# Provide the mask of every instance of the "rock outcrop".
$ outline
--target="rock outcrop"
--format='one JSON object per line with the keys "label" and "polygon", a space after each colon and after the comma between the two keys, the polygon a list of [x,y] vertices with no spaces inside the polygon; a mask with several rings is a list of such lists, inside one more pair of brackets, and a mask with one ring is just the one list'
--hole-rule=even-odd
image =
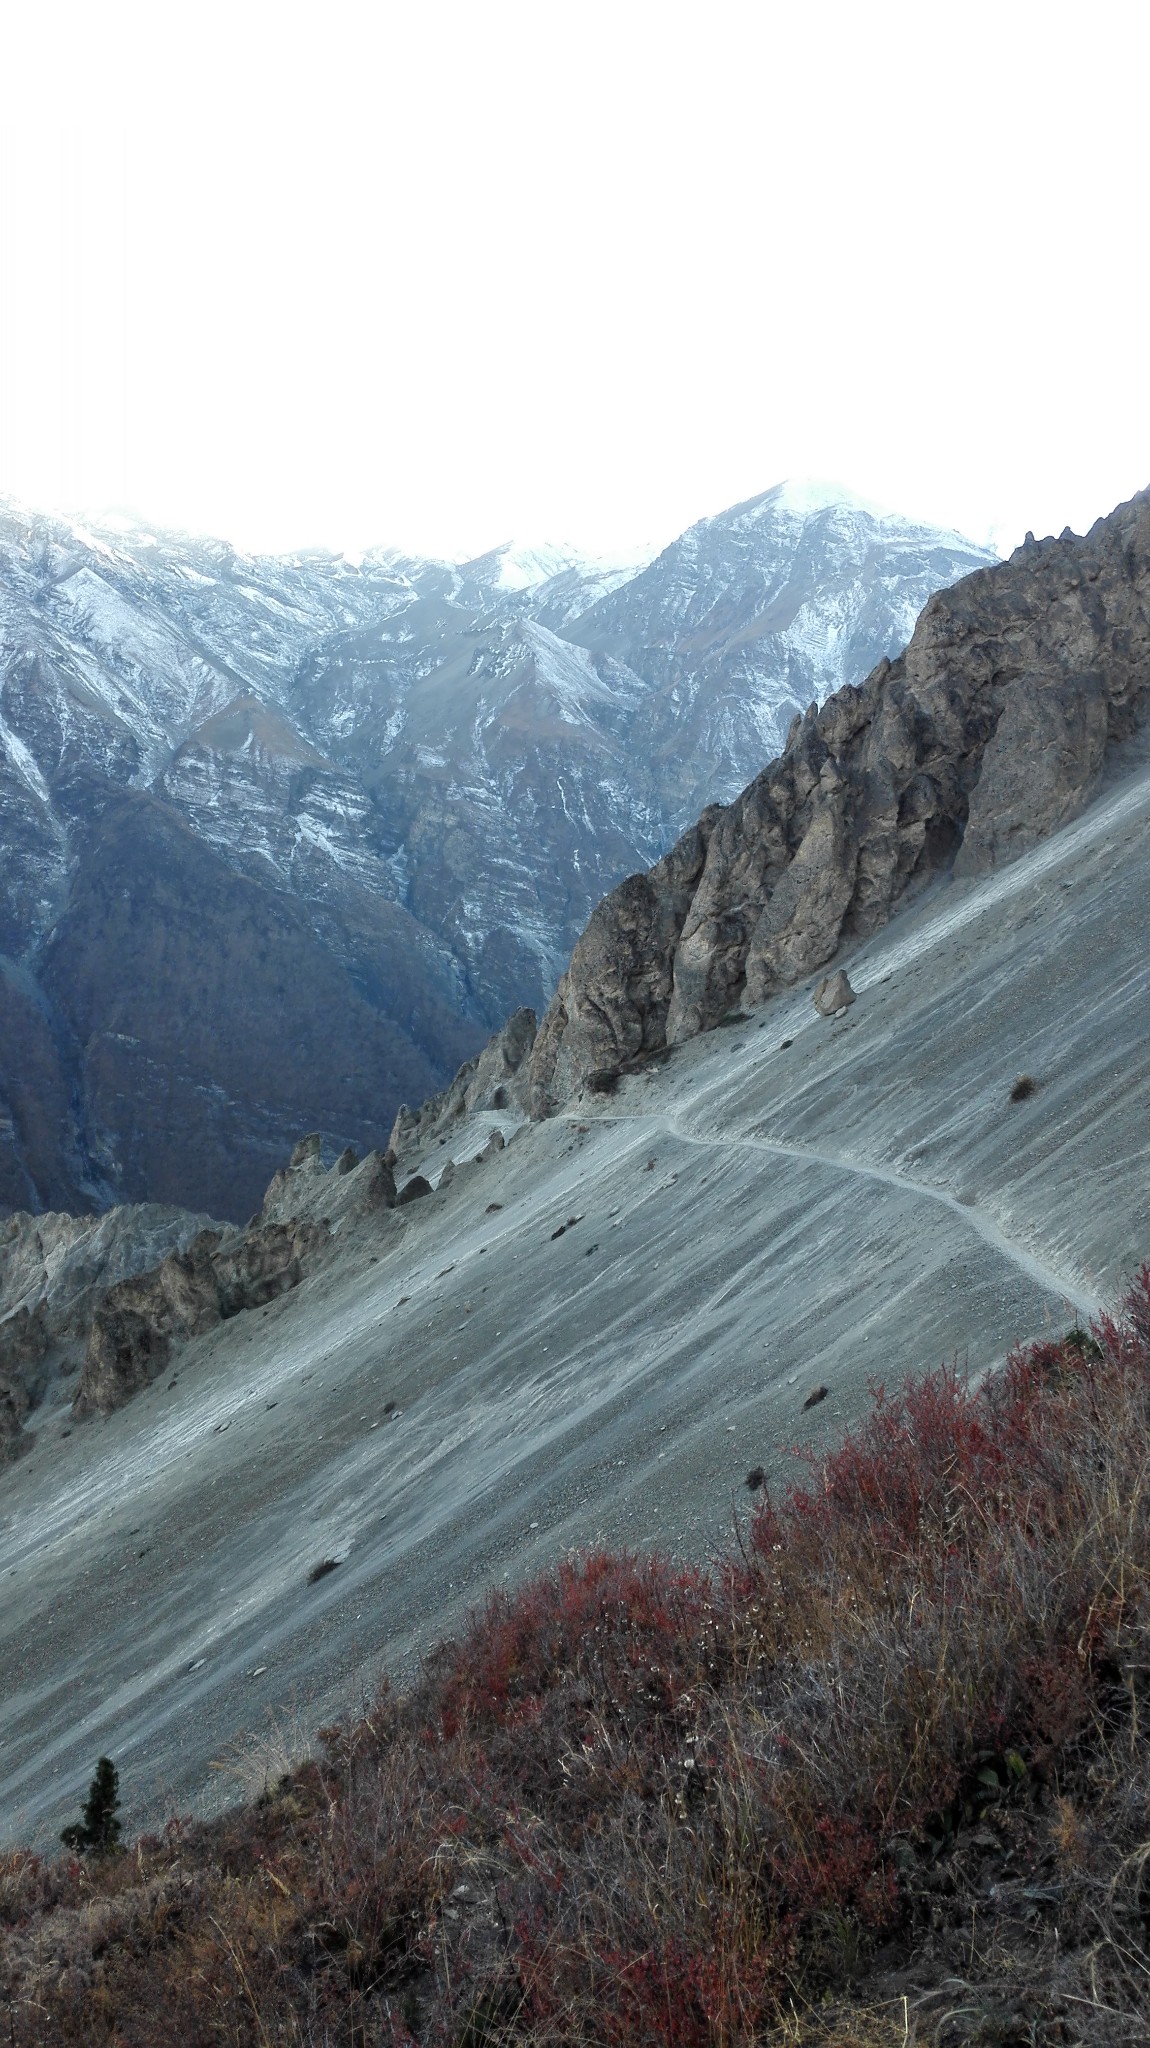
{"label": "rock outcrop", "polygon": [[537,1035],[530,1062],[529,1105],[534,1116],[548,1115],[590,1079],[714,1026],[733,1003],[758,1004],[825,966],[843,945],[871,934],[909,892],[943,871],[973,877],[1017,856],[1076,815],[1097,790],[1106,764],[1150,712],[1150,492],[1141,494],[1079,537],[1029,541],[1005,563],[978,571],[928,601],[905,652],[794,720],[784,752],[729,807],[712,807],[652,870],[625,880],[593,913]]}
{"label": "rock outcrop", "polygon": [[46,1351],[46,1337],[41,1303],[34,1312],[23,1306],[0,1324],[0,1465],[21,1453],[31,1440],[24,1435],[24,1424],[31,1405],[30,1388],[34,1385]]}
{"label": "rock outcrop", "polygon": [[476,1112],[505,1110],[523,1116],[527,1114],[528,1062],[536,1037],[536,1015],[530,1008],[520,1008],[489,1040],[480,1053],[460,1068],[448,1088],[426,1100],[417,1112],[402,1104],[396,1116],[389,1142],[389,1151],[396,1156],[420,1150],[457,1130],[465,1117]]}
{"label": "rock outcrop", "polygon": [[187,1341],[240,1312],[265,1305],[301,1281],[306,1260],[327,1242],[328,1228],[323,1222],[264,1223],[237,1235],[204,1230],[185,1251],[172,1253],[154,1270],[120,1282],[104,1295],[93,1316],[83,1370],[72,1405],[77,1417],[114,1411],[167,1368],[175,1345]]}
{"label": "rock outcrop", "polygon": [[296,1143],[287,1166],[273,1176],[260,1209],[251,1226],[300,1220],[321,1221],[337,1229],[355,1218],[361,1218],[395,1206],[396,1186],[387,1155],[374,1149],[361,1162],[348,1147],[330,1170],[323,1166],[321,1137],[314,1132]]}
{"label": "rock outcrop", "polygon": [[82,1363],[94,1311],[110,1287],[153,1266],[174,1251],[183,1251],[213,1219],[153,1204],[115,1208],[98,1217],[15,1214],[0,1224],[0,1462],[26,1448],[30,1440],[24,1428],[30,1414],[58,1387],[66,1387]]}
{"label": "rock outcrop", "polygon": [[117,1409],[167,1368],[177,1347],[237,1314],[264,1306],[296,1285],[318,1264],[334,1238],[362,1226],[376,1234],[381,1214],[396,1206],[396,1185],[385,1155],[373,1150],[361,1162],[348,1147],[329,1170],[323,1165],[321,1137],[314,1133],[297,1142],[287,1166],[274,1175],[261,1208],[242,1231],[209,1229],[154,1268],[125,1280],[105,1293],[92,1314],[83,1369],[73,1405],[77,1417]]}
{"label": "rock outcrop", "polygon": [[381,1215],[395,1206],[395,1182],[386,1158],[376,1150],[361,1160],[347,1147],[330,1169],[325,1168],[318,1134],[299,1141],[288,1165],[274,1175],[260,1211],[240,1230],[204,1216],[153,1205],[116,1208],[99,1217],[14,1215],[0,1224],[0,1464],[28,1447],[27,1420],[41,1402],[71,1388],[74,1374],[80,1373],[72,1403],[76,1417],[111,1411],[164,1370],[177,1346],[242,1311],[264,1306],[306,1276],[335,1236],[359,1229],[378,1235]]}

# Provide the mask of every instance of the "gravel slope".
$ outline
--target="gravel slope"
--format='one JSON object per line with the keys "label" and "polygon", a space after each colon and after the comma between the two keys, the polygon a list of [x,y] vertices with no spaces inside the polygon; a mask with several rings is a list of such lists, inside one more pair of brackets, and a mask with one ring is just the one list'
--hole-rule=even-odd
{"label": "gravel slope", "polygon": [[[501,1156],[458,1169],[451,1188],[382,1219],[296,1292],[225,1325],[180,1355],[174,1374],[107,1421],[72,1427],[65,1412],[41,1416],[37,1446],[2,1482],[0,1826],[7,1837],[51,1832],[73,1813],[101,1750],[119,1762],[130,1823],[220,1801],[369,1681],[382,1663],[396,1670],[489,1585],[539,1567],[565,1546],[599,1540],[707,1551],[748,1507],[747,1468],[786,1471],[792,1445],[823,1445],[864,1408],[867,1382],[957,1355],[975,1372],[991,1368],[1008,1344],[1090,1313],[1150,1251],[1150,772],[1143,768],[1037,853],[979,886],[942,886],[847,962],[860,999],[838,1024],[818,1019],[805,988],[679,1050],[669,1064],[548,1123],[518,1130]],[[1010,1084],[1025,1071],[1041,1084],[1031,1100],[1010,1104]],[[310,1586],[307,1573],[325,1557],[340,1567]],[[466,1160],[486,1133],[474,1129],[454,1150]],[[810,1412],[801,1404],[816,1384],[830,1391]]]}

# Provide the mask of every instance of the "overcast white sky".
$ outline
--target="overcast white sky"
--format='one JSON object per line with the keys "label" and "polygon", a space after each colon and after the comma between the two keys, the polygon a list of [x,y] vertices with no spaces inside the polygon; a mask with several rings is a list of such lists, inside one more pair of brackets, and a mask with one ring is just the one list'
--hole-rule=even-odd
{"label": "overcast white sky", "polygon": [[0,490],[42,507],[112,507],[265,548],[396,542],[433,553],[477,552],[511,535],[563,538],[606,549],[658,538],[790,474],[832,477],[886,503],[1012,546],[1025,529],[1080,528],[1150,480],[1147,104],[1150,10],[1146,6],[809,0],[530,0],[323,0],[176,0],[35,7],[0,0],[4,77],[0,148]]}

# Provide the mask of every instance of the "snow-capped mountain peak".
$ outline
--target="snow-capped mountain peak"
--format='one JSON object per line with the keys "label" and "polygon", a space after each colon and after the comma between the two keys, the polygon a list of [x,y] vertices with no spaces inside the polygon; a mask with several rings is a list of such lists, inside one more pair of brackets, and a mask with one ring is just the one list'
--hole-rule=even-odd
{"label": "snow-capped mountain peak", "polygon": [[787,478],[772,487],[757,502],[778,512],[805,519],[827,510],[840,509],[863,513],[875,519],[884,520],[894,516],[888,508],[858,494],[835,482],[809,477]]}

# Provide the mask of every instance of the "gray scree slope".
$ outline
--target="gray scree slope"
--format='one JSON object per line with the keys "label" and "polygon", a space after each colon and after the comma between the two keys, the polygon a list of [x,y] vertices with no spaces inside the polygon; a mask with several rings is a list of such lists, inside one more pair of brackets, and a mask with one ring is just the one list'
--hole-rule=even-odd
{"label": "gray scree slope", "polygon": [[[1012,1344],[1111,1301],[1150,1245],[1150,949],[1150,770],[1142,767],[1044,845],[984,880],[943,883],[845,958],[859,999],[839,1024],[817,1017],[807,984],[747,1022],[684,1044],[668,1064],[536,1126],[488,1112],[425,1164],[459,1159],[450,1188],[379,1219],[291,1295],[212,1331],[181,1353],[175,1372],[109,1419],[75,1426],[65,1410],[40,1414],[37,1446],[4,1477],[0,1625],[0,1815],[8,1836],[48,1835],[73,1813],[98,1753],[117,1757],[133,1823],[229,1797],[275,1720],[298,1742],[384,1664],[398,1669],[489,1586],[540,1567],[565,1547],[600,1540],[704,1553],[729,1530],[750,1465],[785,1475],[790,1445],[826,1443],[864,1409],[867,1383],[957,1355],[977,1374]],[[469,1163],[499,1121],[511,1142],[481,1166]],[[1007,1101],[1020,1071],[1041,1083],[1029,1102]],[[307,1571],[326,1556],[340,1568],[312,1587]],[[831,1392],[809,1415],[801,1402],[816,1381]]]}

